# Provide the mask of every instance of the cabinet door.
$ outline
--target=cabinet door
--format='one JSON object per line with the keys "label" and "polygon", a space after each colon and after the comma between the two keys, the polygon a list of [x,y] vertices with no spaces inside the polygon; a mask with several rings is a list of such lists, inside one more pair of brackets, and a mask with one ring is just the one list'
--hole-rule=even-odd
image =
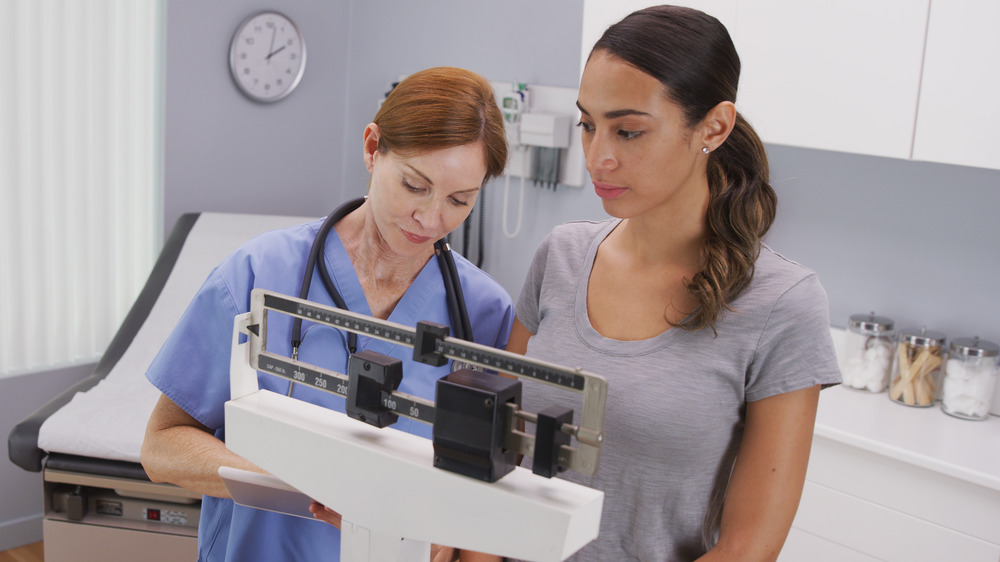
{"label": "cabinet door", "polygon": [[997,93],[1000,89],[1000,74],[997,70],[997,58],[1000,53],[1000,35],[996,30],[1000,15],[1000,3],[980,0],[950,0],[932,3],[927,34],[927,42],[913,157],[914,159],[1000,169],[1000,145],[997,141],[997,130],[1000,126],[1000,106],[997,102]]}
{"label": "cabinet door", "polygon": [[[793,0],[683,0],[679,2],[718,17],[729,30],[741,58],[742,68],[737,107],[750,121],[765,142],[778,144],[909,159],[911,154],[929,0],[843,0],[836,2],[805,2]],[[585,0],[581,66],[604,28],[634,10],[657,2],[646,0]]]}
{"label": "cabinet door", "polygon": [[737,105],[756,128],[765,142],[804,147],[910,159],[921,72],[921,60],[929,0],[842,0],[835,2],[805,2],[789,0],[738,0],[735,40],[743,64]]}

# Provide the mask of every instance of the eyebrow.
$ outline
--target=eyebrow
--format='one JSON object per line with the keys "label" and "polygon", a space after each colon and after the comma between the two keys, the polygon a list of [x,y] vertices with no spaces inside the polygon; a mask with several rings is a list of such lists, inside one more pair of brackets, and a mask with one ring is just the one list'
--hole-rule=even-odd
{"label": "eyebrow", "polygon": [[418,175],[430,185],[433,186],[433,181],[429,177],[419,170],[413,166],[407,163],[403,164],[413,172]]}
{"label": "eyebrow", "polygon": [[[644,116],[650,116],[649,113],[633,109],[622,109],[605,112],[604,117],[608,119],[613,119],[621,117],[633,115]],[[590,116],[590,114],[577,100],[576,105],[583,114]]]}
{"label": "eyebrow", "polygon": [[[404,166],[408,168],[414,173],[418,175],[427,182],[431,186],[435,185],[429,177],[419,170],[410,164],[404,162]],[[457,191],[454,193],[461,193],[476,192],[480,190],[480,187],[475,187],[469,189]]]}

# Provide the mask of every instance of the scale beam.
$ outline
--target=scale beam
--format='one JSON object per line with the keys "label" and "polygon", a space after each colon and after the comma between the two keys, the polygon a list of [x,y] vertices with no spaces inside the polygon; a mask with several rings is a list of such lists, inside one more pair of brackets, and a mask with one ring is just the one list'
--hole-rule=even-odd
{"label": "scale beam", "polygon": [[[267,351],[267,319],[269,313],[279,313],[330,326],[414,349],[415,358],[429,354],[441,358],[446,358],[513,376],[519,379],[529,379],[584,395],[579,425],[559,423],[557,430],[576,439],[576,444],[559,442],[556,446],[559,469],[569,469],[585,474],[593,474],[598,468],[602,440],[607,384],[604,378],[579,368],[572,369],[452,337],[433,335],[436,330],[411,327],[268,291],[257,289],[252,292],[250,317],[243,332],[249,337],[251,365],[258,370],[346,397],[351,390],[348,376]],[[434,425],[436,411],[434,402],[394,390],[382,390],[380,405],[395,414]],[[520,421],[537,422],[537,415],[519,409],[519,405],[507,404],[505,447],[519,454],[534,457],[538,446],[535,436],[516,429]]]}

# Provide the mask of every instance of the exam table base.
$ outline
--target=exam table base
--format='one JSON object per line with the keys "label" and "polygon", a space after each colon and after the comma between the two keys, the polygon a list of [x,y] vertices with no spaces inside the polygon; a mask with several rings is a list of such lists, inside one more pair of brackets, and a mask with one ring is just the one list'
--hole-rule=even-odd
{"label": "exam table base", "polygon": [[175,535],[57,520],[46,517],[43,522],[45,561],[50,562],[70,561],[83,562],[106,562],[110,560],[141,560],[145,562],[172,562],[197,559],[197,536]]}
{"label": "exam table base", "polygon": [[148,497],[160,502],[176,501],[187,509],[200,504],[200,496],[184,489],[167,484],[160,484],[128,478],[112,477],[61,470],[45,469],[44,476],[45,515],[43,521],[43,537],[46,562],[105,562],[111,560],[141,560],[145,562],[168,562],[197,559],[197,521],[192,521],[192,528],[123,519],[88,513],[79,521],[70,520],[67,515],[54,509],[52,501],[53,493],[57,486],[79,486],[92,490],[101,490],[121,494],[123,498]]}

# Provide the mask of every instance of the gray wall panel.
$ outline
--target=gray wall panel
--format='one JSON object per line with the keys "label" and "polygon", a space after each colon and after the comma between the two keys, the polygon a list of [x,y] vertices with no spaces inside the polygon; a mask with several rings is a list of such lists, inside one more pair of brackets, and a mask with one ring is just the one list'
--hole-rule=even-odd
{"label": "gray wall panel", "polygon": [[[340,199],[337,181],[341,164],[351,25],[349,0],[314,1],[306,0],[281,0],[277,2],[170,0],[167,4],[164,214],[164,228],[168,231],[182,213],[196,211],[250,212],[296,215],[317,215]],[[238,92],[228,70],[228,47],[236,27],[247,15],[266,8],[280,10],[293,19],[303,31],[307,48],[306,69],[298,89],[285,99],[272,104],[256,104]]]}

